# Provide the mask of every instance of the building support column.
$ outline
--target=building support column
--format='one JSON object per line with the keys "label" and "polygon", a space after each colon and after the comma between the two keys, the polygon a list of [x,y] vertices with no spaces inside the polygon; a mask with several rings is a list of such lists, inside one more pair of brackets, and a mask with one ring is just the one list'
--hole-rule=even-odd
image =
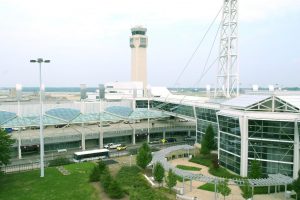
{"label": "building support column", "polygon": [[132,140],[132,144],[135,145],[136,143],[135,139],[136,131],[134,127],[133,129]]}
{"label": "building support column", "polygon": [[[85,135],[84,130],[82,130],[81,135],[82,133],[81,146],[82,150],[86,150],[85,145]],[[85,129],[84,128],[84,124],[82,124],[82,129]]]}
{"label": "building support column", "polygon": [[19,129],[18,140],[18,158],[21,159],[22,159],[21,143],[21,132]]}
{"label": "building support column", "polygon": [[294,156],[293,167],[294,165],[293,170],[293,178],[296,179],[298,178],[298,171],[300,170],[299,163],[300,162],[299,159],[300,155],[299,154],[300,148],[299,139],[299,135],[298,122],[296,121],[295,120],[294,136],[294,154],[293,158]]}
{"label": "building support column", "polygon": [[191,135],[191,131],[189,129],[188,131],[188,137],[192,136]]}
{"label": "building support column", "polygon": [[248,171],[248,118],[245,116],[240,116],[239,118],[239,122],[241,134],[241,151],[240,156],[241,154],[240,161],[240,175],[243,177],[247,177]]}
{"label": "building support column", "polygon": [[190,179],[190,193],[192,190],[192,179]]}
{"label": "building support column", "polygon": [[166,137],[166,131],[164,129],[163,134],[163,139],[167,138]]}
{"label": "building support column", "polygon": [[103,144],[103,132],[104,131],[100,130],[99,139],[99,148],[102,149],[104,145]]}
{"label": "building support column", "polygon": [[198,140],[198,131],[197,118],[195,106],[193,106],[193,109],[195,121],[195,130],[196,130],[195,134],[196,132],[195,137],[196,137],[195,144],[199,143]]}

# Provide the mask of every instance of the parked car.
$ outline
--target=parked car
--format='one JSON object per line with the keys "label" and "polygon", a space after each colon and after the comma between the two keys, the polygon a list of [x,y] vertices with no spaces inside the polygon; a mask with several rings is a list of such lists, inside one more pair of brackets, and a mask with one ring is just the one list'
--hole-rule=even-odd
{"label": "parked car", "polygon": [[186,136],[185,138],[184,136],[184,141],[195,141],[196,139],[196,137],[194,136]]}
{"label": "parked car", "polygon": [[126,150],[127,148],[127,146],[123,144],[122,145],[117,147],[118,152],[119,151]]}
{"label": "parked car", "polygon": [[166,138],[166,141],[169,142],[177,142],[176,138]]}
{"label": "parked car", "polygon": [[111,143],[113,144],[109,146],[109,149],[116,149],[121,146],[121,144],[117,144]]}
{"label": "parked car", "polygon": [[108,149],[112,144],[113,146],[113,143],[109,143],[105,145],[104,144],[104,148]]}

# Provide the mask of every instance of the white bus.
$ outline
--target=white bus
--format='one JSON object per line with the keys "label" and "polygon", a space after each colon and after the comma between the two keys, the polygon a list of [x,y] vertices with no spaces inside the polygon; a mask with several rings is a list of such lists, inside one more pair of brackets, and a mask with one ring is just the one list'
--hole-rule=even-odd
{"label": "white bus", "polygon": [[109,157],[109,150],[107,149],[95,149],[97,150],[92,150],[77,152],[74,153],[73,160],[75,162],[82,162],[91,160],[95,160],[107,158]]}

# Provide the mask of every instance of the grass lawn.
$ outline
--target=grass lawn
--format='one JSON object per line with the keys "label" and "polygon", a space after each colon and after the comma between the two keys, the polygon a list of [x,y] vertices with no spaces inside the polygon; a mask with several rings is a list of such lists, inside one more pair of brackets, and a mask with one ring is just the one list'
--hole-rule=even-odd
{"label": "grass lawn", "polygon": [[199,186],[198,189],[200,189],[213,192],[215,191],[215,185],[211,183],[206,183],[206,184]]}
{"label": "grass lawn", "polygon": [[189,160],[189,162],[191,162],[205,166],[210,167],[212,164],[211,158],[207,157],[199,156],[195,157],[194,157]]}
{"label": "grass lawn", "polygon": [[238,175],[233,174],[229,172],[229,171],[222,167],[220,167],[216,169],[212,168],[208,168],[210,169],[208,170],[210,174],[218,177],[229,178],[229,179],[232,178],[243,178]]}
{"label": "grass lawn", "polygon": [[36,170],[22,173],[3,175],[0,176],[0,199],[11,200],[62,200],[60,199],[67,200],[94,200],[99,199],[98,195],[94,188],[88,181],[89,174],[93,167],[95,163],[85,163],[66,165],[65,168],[72,174],[64,176],[55,167],[45,168],[45,177],[40,179],[40,171]]}
{"label": "grass lawn", "polygon": [[193,171],[200,171],[201,169],[202,168],[189,166],[183,165],[176,165],[176,168],[184,170]]}
{"label": "grass lawn", "polygon": [[140,169],[136,166],[135,166],[130,167],[126,166],[121,168],[116,177],[116,179],[124,190],[130,197],[130,200],[154,200],[152,199],[159,200],[170,200],[175,199],[175,194],[173,193],[169,193],[166,189],[160,188],[152,188],[142,174]]}

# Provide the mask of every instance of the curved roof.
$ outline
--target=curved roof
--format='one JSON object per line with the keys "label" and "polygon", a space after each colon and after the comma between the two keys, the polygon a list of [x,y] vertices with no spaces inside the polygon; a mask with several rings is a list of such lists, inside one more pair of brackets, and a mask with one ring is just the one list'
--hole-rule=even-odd
{"label": "curved roof", "polygon": [[126,118],[130,116],[132,113],[133,111],[134,110],[129,107],[117,106],[112,106],[107,108],[106,107],[106,111],[112,114],[114,114],[122,117],[126,117]]}
{"label": "curved roof", "polygon": [[68,122],[75,118],[79,115],[80,115],[80,111],[75,109],[65,108],[55,108],[57,109],[52,109],[45,112],[46,115],[50,116],[67,121]]}
{"label": "curved roof", "polygon": [[17,116],[16,113],[8,112],[4,111],[0,111],[0,125],[16,117]]}

